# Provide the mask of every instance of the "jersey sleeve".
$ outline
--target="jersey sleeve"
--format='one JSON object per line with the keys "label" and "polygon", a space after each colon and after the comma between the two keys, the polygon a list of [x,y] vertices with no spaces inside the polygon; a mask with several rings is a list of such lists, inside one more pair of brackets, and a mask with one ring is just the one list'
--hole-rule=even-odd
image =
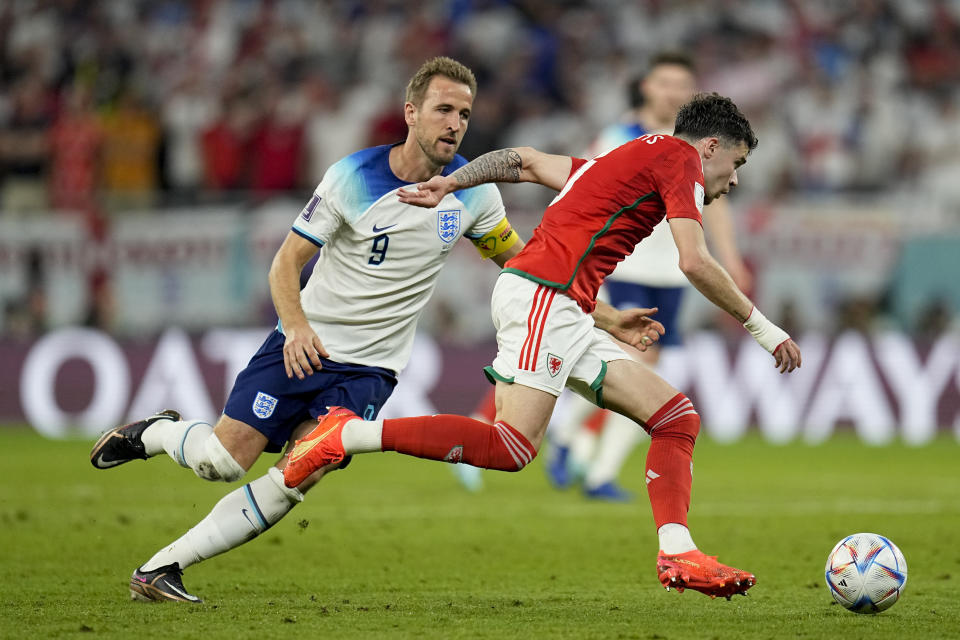
{"label": "jersey sleeve", "polygon": [[292,231],[320,247],[329,241],[338,228],[342,225],[344,221],[339,200],[337,172],[339,168],[336,164],[331,166],[307,203],[297,217],[292,226]]}
{"label": "jersey sleeve", "polygon": [[501,195],[498,188],[492,184],[484,184],[471,188],[456,192],[456,196],[465,204],[468,209],[472,222],[463,234],[468,238],[475,241],[493,229],[505,219],[506,215]]}
{"label": "jersey sleeve", "polygon": [[570,172],[567,179],[568,180],[575,174],[577,170],[587,162],[587,160],[582,158],[570,157],[572,162]]}
{"label": "jersey sleeve", "polygon": [[702,213],[705,193],[699,156],[694,153],[674,153],[668,161],[656,163],[655,176],[658,189],[666,210],[665,218],[690,218],[702,223]]}

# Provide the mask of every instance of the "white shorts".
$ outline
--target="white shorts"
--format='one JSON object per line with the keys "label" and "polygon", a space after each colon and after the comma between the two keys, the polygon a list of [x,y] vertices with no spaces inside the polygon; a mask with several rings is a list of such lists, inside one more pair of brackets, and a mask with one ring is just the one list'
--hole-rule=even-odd
{"label": "white shorts", "polygon": [[491,311],[497,333],[498,353],[491,366],[485,369],[489,379],[520,384],[558,396],[566,385],[602,407],[601,388],[608,362],[630,358],[606,333],[596,328],[592,317],[584,312],[571,298],[556,289],[550,288],[511,273],[504,273],[499,276],[492,295]]}

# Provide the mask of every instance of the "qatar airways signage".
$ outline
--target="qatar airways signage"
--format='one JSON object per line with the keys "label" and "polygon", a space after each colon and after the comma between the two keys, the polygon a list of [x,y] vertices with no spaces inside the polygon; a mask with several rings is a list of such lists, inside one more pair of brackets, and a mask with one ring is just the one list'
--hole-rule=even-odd
{"label": "qatar airways signage", "polygon": [[[802,335],[803,367],[794,373],[779,375],[770,356],[748,337],[733,346],[713,332],[689,335],[685,349],[665,352],[663,374],[695,401],[706,432],[721,441],[734,441],[755,427],[772,443],[801,439],[813,443],[827,438],[838,428],[852,428],[864,442],[881,445],[896,438],[915,445],[929,442],[939,430],[950,430],[960,439],[960,341],[949,335],[923,346],[901,333],[885,333],[870,337],[850,332],[831,340],[818,335]],[[174,328],[149,341],[120,340],[96,329],[66,328],[48,334],[30,343],[0,343],[0,422],[26,422],[48,437],[94,436],[105,429],[168,407],[194,419],[215,420],[235,377],[268,334],[267,329],[217,329],[193,336]],[[470,413],[487,388],[479,369],[493,356],[493,345],[468,348],[437,344],[427,336],[418,336],[411,363],[381,416],[418,415],[440,412]]]}

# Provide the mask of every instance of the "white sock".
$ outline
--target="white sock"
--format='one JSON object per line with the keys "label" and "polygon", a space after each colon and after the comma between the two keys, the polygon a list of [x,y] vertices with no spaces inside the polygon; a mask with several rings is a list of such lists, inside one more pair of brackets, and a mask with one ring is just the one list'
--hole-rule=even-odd
{"label": "white sock", "polygon": [[610,413],[604,423],[602,433],[598,440],[596,452],[588,470],[584,483],[585,488],[589,489],[596,488],[606,483],[616,480],[625,462],[639,441],[643,432],[640,426],[627,417],[617,413]]}
{"label": "white sock", "polygon": [[161,419],[146,428],[141,435],[141,439],[144,445],[147,456],[151,457],[164,452],[164,439],[169,431],[181,423],[166,419]]}
{"label": "white sock", "polygon": [[303,494],[296,489],[286,488],[281,471],[272,466],[265,475],[229,493],[216,504],[207,516],[181,537],[151,557],[140,569],[146,571],[177,562],[182,569],[239,546],[256,537],[282,518],[299,502],[303,500]]}
{"label": "white sock", "polygon": [[347,455],[359,453],[377,452],[382,451],[382,440],[383,420],[368,421],[355,419],[345,423],[341,433],[342,444]]}
{"label": "white sock", "polygon": [[697,548],[693,541],[688,528],[686,526],[676,523],[669,523],[662,526],[658,529],[658,533],[660,545],[660,550],[667,554],[679,554],[691,551]]}
{"label": "white sock", "polygon": [[200,421],[180,421],[160,420],[143,430],[142,439],[147,455],[152,456],[165,451],[179,464],[184,467],[193,468],[190,461],[196,461],[205,457],[204,443],[212,432],[212,428],[208,423]]}

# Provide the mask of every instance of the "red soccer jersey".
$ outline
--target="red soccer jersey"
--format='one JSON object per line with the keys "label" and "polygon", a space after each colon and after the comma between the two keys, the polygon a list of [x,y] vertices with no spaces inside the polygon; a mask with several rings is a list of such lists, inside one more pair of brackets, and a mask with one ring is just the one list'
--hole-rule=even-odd
{"label": "red soccer jersey", "polygon": [[604,279],[663,218],[691,218],[700,222],[704,196],[702,165],[699,153],[688,143],[672,136],[644,135],[590,161],[574,158],[571,174],[562,190],[546,210],[531,239],[520,253],[506,263],[506,271],[563,291],[588,314],[595,308],[597,292]]}

